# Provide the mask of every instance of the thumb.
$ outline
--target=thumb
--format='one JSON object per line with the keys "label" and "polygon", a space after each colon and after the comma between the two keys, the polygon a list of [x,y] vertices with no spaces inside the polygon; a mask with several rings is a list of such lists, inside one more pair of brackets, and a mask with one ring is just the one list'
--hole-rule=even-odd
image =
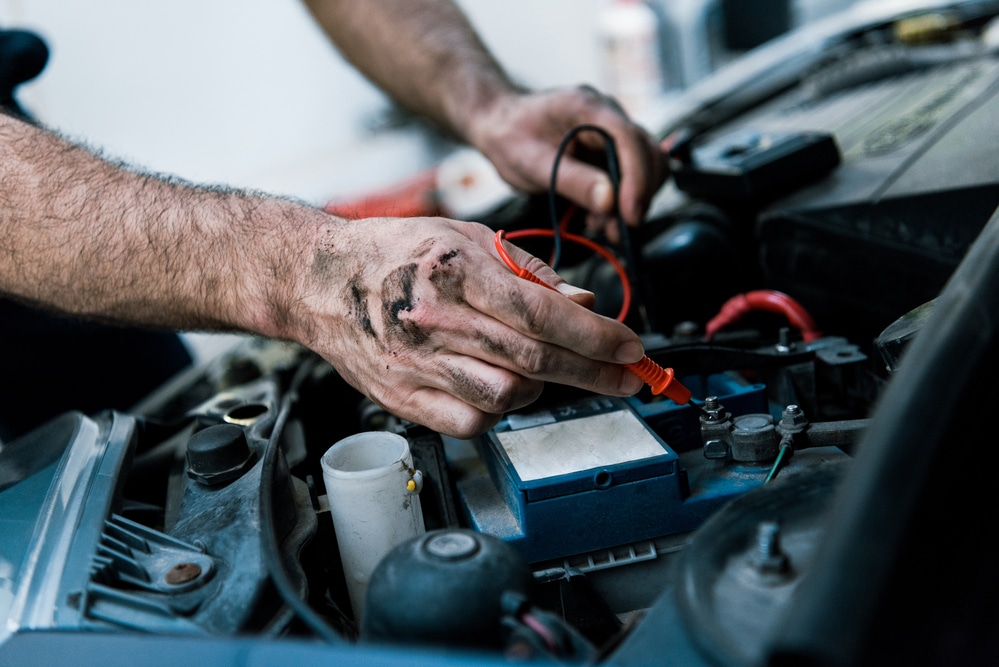
{"label": "thumb", "polygon": [[556,185],[557,192],[571,201],[591,212],[602,214],[611,214],[614,204],[614,192],[609,176],[603,170],[575,159],[566,157],[560,165]]}

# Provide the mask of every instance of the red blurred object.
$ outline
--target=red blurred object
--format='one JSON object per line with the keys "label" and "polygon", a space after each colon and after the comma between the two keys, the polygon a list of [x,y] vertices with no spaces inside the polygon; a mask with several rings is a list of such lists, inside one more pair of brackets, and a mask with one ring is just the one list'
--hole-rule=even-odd
{"label": "red blurred object", "polygon": [[811,315],[793,298],[781,292],[772,290],[757,290],[734,296],[723,305],[718,313],[705,327],[706,338],[709,339],[721,329],[736,321],[748,313],[754,311],[766,311],[784,315],[788,319],[789,323],[800,331],[805,342],[810,342],[822,336]]}
{"label": "red blurred object", "polygon": [[437,193],[437,168],[434,167],[390,187],[362,195],[354,199],[329,201],[324,208],[327,213],[349,219],[356,219],[374,217],[409,217],[438,216],[442,214]]}

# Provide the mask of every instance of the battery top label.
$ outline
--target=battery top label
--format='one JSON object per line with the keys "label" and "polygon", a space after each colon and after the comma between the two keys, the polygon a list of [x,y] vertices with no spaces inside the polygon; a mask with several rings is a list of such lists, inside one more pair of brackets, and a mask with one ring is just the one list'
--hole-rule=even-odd
{"label": "battery top label", "polygon": [[638,416],[626,409],[569,420],[543,424],[532,428],[496,433],[496,437],[521,480],[525,482],[622,464],[664,455],[668,453],[662,444],[647,428]]}

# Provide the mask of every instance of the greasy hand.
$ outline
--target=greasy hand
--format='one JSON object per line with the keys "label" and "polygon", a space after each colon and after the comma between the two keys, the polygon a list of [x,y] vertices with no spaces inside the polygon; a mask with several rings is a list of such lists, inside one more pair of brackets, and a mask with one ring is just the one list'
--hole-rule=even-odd
{"label": "greasy hand", "polygon": [[593,295],[569,286],[539,260],[512,246],[507,247],[515,260],[564,293],[558,293],[516,277],[496,256],[491,230],[481,225],[441,219],[363,219],[349,222],[332,218],[318,229],[311,264],[299,289],[300,297],[289,315],[294,338],[326,357],[353,386],[396,415],[458,437],[469,437],[493,426],[506,411],[525,406],[537,398],[545,381],[559,382],[610,395],[629,395],[639,390],[642,382],[619,364],[638,361],[644,352],[636,335],[622,324],[590,312],[585,306]]}
{"label": "greasy hand", "polygon": [[[603,128],[615,139],[622,177],[620,192],[620,212],[627,225],[638,225],[644,218],[652,197],[665,180],[668,172],[665,156],[647,132],[629,120],[615,100],[583,85],[577,88],[547,92],[510,94],[496,100],[487,111],[478,115],[468,131],[468,138],[496,167],[502,177],[514,187],[529,192],[547,191],[558,145],[569,130],[578,125],[591,124]],[[590,225],[609,224],[614,202],[610,179],[603,170],[583,160],[591,154],[598,164],[603,160],[604,139],[594,132],[582,132],[560,163],[556,187],[560,194],[591,212]],[[612,225],[605,230],[616,241],[617,232]]]}

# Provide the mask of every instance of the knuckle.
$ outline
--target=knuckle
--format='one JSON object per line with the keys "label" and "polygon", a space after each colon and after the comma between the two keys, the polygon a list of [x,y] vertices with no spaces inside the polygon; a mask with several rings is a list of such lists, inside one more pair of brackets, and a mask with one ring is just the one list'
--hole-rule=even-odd
{"label": "knuckle", "polygon": [[482,386],[478,399],[479,407],[487,413],[493,414],[497,414],[507,411],[512,401],[513,387],[508,383],[503,381]]}
{"label": "knuckle", "polygon": [[541,376],[546,374],[549,368],[550,356],[546,346],[536,341],[528,341],[516,352],[516,364],[526,376]]}
{"label": "knuckle", "polygon": [[502,390],[497,393],[495,403],[487,408],[486,412],[496,414],[502,414],[525,406],[538,399],[545,383],[517,376],[511,378],[503,384]]}
{"label": "knuckle", "polygon": [[453,423],[448,425],[440,430],[459,439],[470,439],[478,436],[486,432],[494,426],[498,422],[502,415],[500,414],[493,414],[477,410],[471,410]]}
{"label": "knuckle", "polygon": [[598,366],[592,363],[587,363],[568,369],[567,375],[563,381],[567,384],[590,391],[603,394],[614,395],[615,391],[608,391],[609,387],[614,386],[607,382],[606,378]]}
{"label": "knuckle", "polygon": [[454,299],[447,299],[437,290],[429,295],[415,300],[411,309],[405,312],[405,319],[415,327],[429,334],[446,330],[461,311],[462,304],[455,303]]}
{"label": "knuckle", "polygon": [[524,262],[523,267],[535,274],[537,274],[550,268],[544,261],[532,255]]}
{"label": "knuckle", "polygon": [[595,363],[582,373],[582,381],[585,385],[603,393],[620,393],[615,390],[620,384],[621,376],[622,372],[627,372],[621,366],[601,363]]}
{"label": "knuckle", "polygon": [[537,339],[543,338],[551,325],[550,321],[552,312],[548,295],[543,293],[549,290],[538,285],[528,284],[512,294],[511,299],[519,320],[522,332],[531,337]]}

